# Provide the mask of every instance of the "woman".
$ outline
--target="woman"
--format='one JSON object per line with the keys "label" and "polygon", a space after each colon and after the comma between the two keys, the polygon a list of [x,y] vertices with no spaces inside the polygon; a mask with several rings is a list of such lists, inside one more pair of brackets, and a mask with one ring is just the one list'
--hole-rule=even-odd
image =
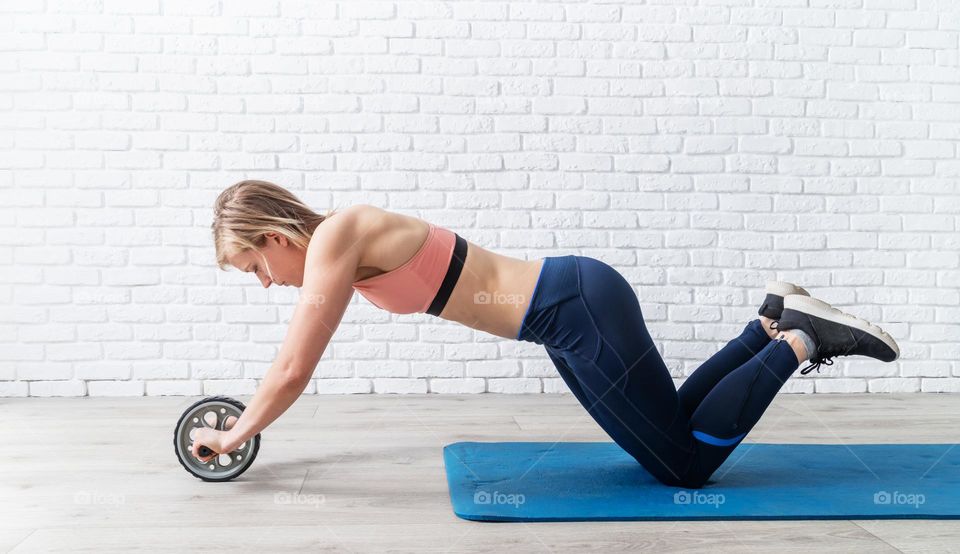
{"label": "woman", "polygon": [[525,261],[500,255],[469,242],[449,230],[416,218],[360,204],[322,217],[283,188],[264,181],[244,181],[227,188],[216,201],[213,231],[218,265],[254,273],[263,285],[299,286],[302,292],[280,352],[241,417],[230,422],[225,432],[202,428],[195,438],[192,454],[205,462],[197,453],[201,443],[216,453],[231,452],[282,414],[305,388],[356,289],[378,307],[396,313],[427,313],[502,337],[542,344],[572,393],[610,437],[665,485],[701,488],[756,423],[779,389],[805,359],[813,362],[802,373],[832,362],[834,356],[863,355],[889,362],[900,356],[895,341],[878,327],[810,297],[805,290],[789,283],[770,282],[758,318],[747,324],[741,334],[703,364],[677,389],[647,330],[633,287],[611,266],[590,257],[568,255]]}

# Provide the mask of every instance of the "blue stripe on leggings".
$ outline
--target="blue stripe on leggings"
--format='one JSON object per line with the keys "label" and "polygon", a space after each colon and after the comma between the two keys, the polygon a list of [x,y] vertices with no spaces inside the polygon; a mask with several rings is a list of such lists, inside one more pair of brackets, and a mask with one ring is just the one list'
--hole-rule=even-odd
{"label": "blue stripe on leggings", "polygon": [[692,433],[697,440],[716,446],[729,446],[735,444],[745,437],[746,433],[744,433],[735,437],[727,439],[723,439],[715,437],[697,430],[693,430]]}

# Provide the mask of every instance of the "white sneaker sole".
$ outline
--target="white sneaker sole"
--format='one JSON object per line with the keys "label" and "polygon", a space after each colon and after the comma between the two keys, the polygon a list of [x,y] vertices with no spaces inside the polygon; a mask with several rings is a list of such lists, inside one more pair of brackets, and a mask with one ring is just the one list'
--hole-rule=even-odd
{"label": "white sneaker sole", "polygon": [[804,289],[792,283],[781,281],[768,281],[766,285],[766,293],[777,295],[783,297],[793,294],[797,294],[809,296],[809,293]]}
{"label": "white sneaker sole", "polygon": [[799,295],[784,296],[784,309],[791,309],[829,321],[858,329],[882,341],[895,352],[895,360],[899,358],[900,352],[898,345],[892,337],[878,326],[867,321],[837,309],[825,302],[811,297]]}

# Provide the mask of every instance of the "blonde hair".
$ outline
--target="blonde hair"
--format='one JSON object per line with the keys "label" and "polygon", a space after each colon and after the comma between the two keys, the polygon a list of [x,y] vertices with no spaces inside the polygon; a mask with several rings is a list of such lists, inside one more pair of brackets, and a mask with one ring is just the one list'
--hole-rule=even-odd
{"label": "blonde hair", "polygon": [[330,210],[324,215],[319,215],[288,190],[270,182],[259,180],[244,180],[233,185],[221,192],[214,204],[214,218],[211,225],[215,249],[216,262],[221,271],[230,265],[226,258],[248,250],[261,248],[266,242],[266,234],[271,232],[284,236],[296,246],[306,249],[317,226],[337,210]]}

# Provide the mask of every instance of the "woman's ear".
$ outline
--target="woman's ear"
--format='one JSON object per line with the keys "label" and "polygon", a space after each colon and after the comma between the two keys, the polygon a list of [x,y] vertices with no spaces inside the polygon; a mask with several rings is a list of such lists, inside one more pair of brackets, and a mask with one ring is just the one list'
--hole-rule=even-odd
{"label": "woman's ear", "polygon": [[277,233],[269,232],[264,235],[269,241],[275,242],[278,246],[282,247],[286,247],[289,243],[286,236]]}

